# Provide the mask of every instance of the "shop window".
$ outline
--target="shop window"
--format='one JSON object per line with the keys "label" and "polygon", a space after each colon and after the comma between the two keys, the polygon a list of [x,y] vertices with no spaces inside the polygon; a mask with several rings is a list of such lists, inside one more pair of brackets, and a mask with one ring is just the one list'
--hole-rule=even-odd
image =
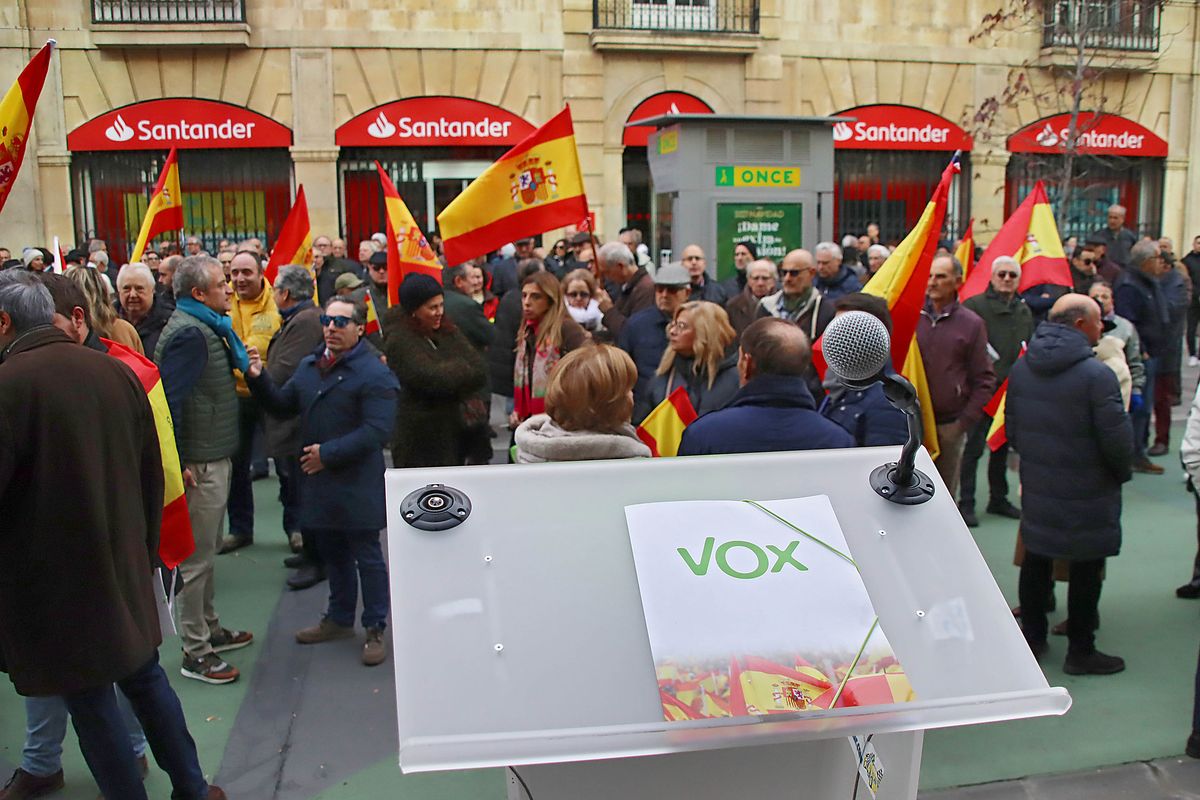
{"label": "shop window", "polygon": [[[841,150],[835,158],[835,206],[834,231],[836,240],[848,233],[858,235],[864,234],[869,223],[878,223],[883,243],[895,244],[902,240],[919,220],[950,158],[950,153],[936,151]],[[970,154],[962,154],[962,176],[952,184],[942,237],[951,240],[962,236],[969,218]]]}
{"label": "shop window", "polygon": [[[178,155],[184,210],[184,234],[200,237],[206,251],[215,254],[219,240],[241,241],[255,236],[270,247],[290,209],[292,197],[292,161],[287,149],[232,149],[228,150],[179,150]],[[80,244],[93,237],[106,240],[110,256],[122,264],[135,244],[150,198],[167,153],[159,151],[128,151],[120,152],[80,152],[72,155],[71,173],[76,237]],[[154,242],[160,245],[177,238],[166,234]]]}
{"label": "shop window", "polygon": [[593,0],[594,27],[598,29],[620,29],[658,31],[681,31],[739,33],[758,33],[759,0]]}
{"label": "shop window", "polygon": [[[1117,203],[1127,209],[1126,226],[1138,234],[1158,238],[1162,224],[1164,160],[1159,158],[1140,158],[1082,155],[1076,158],[1070,198],[1059,233],[1064,240],[1072,236],[1084,237],[1105,226],[1108,207]],[[1015,153],[1010,156],[1006,174],[1005,201],[1006,217],[1011,214],[1039,180],[1043,180],[1051,205],[1058,214],[1060,204],[1062,165],[1061,156]]]}
{"label": "shop window", "polygon": [[92,0],[92,22],[100,24],[146,23],[245,23],[245,0]]}
{"label": "shop window", "polygon": [[1088,48],[1128,51],[1157,51],[1159,44],[1159,25],[1162,0],[1058,0],[1044,5],[1043,47],[1059,47],[1076,48],[1081,43]]}

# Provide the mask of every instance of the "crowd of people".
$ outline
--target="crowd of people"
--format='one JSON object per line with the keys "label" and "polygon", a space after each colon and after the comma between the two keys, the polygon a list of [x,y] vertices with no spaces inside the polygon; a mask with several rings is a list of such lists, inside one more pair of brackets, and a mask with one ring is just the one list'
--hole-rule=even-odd
{"label": "crowd of people", "polygon": [[[0,662],[27,701],[29,739],[21,763],[0,800],[21,800],[63,785],[57,748],[70,715],[93,773],[106,797],[140,797],[147,739],[180,798],[224,797],[204,782],[178,703],[158,662],[159,620],[154,594],[164,472],[146,394],[108,348],[120,344],[156,365],[173,423],[195,551],[179,568],[177,605],[184,677],[212,685],[232,684],[241,673],[223,654],[254,645],[254,634],[221,623],[215,584],[221,558],[256,541],[253,482],[275,469],[294,591],[329,582],[326,614],[294,635],[299,646],[357,637],[355,610],[362,593],[360,660],[369,667],[387,661],[388,577],[381,547],[386,469],[488,463],[506,442],[513,463],[650,456],[635,426],[681,387],[699,416],[679,442],[680,456],[902,444],[908,423],[877,386],[862,390],[814,367],[811,348],[837,314],[865,311],[892,329],[887,303],[863,290],[891,252],[874,227],[769,260],[748,240],[732,247],[733,273],[719,281],[702,246],[689,243],[676,261],[654,267],[639,229],[628,229],[601,245],[590,232],[573,232],[544,249],[529,237],[463,264],[445,264],[440,278],[408,273],[390,306],[385,236],[376,234],[351,252],[343,239],[314,238],[312,268],[289,264],[268,282],[263,241],[217,242],[212,256],[196,235],[119,266],[99,239],[61,257],[31,246],[17,259],[0,247],[0,633]],[[1020,620],[1032,652],[1041,658],[1053,632],[1067,635],[1066,671],[1077,675],[1118,673],[1125,663],[1095,648],[1104,560],[1120,552],[1121,486],[1133,472],[1162,475],[1173,407],[1182,401],[1183,346],[1196,367],[1200,296],[1200,236],[1178,260],[1168,239],[1140,238],[1124,227],[1124,209],[1112,207],[1106,228],[1066,245],[1073,286],[1041,285],[1020,292],[1021,263],[1007,256],[991,262],[988,290],[960,302],[963,268],[947,241],[932,261],[917,337],[930,389],[939,447],[934,464],[968,527],[978,526],[976,472],[988,451],[986,513],[1019,520]],[[98,467],[106,479],[78,509],[55,501],[54,486]],[[989,401],[1007,378],[1007,446],[989,449]],[[1200,406],[1198,399],[1182,446],[1189,474],[1200,480]],[[1051,629],[1055,577],[1069,580],[1067,618]],[[1200,549],[1178,596],[1200,598]],[[1019,455],[1020,507],[1010,485],[1010,450]],[[508,426],[492,425],[493,399],[504,405]],[[1189,753],[1200,758],[1200,731],[1189,742]],[[368,326],[367,299],[381,313]]]}

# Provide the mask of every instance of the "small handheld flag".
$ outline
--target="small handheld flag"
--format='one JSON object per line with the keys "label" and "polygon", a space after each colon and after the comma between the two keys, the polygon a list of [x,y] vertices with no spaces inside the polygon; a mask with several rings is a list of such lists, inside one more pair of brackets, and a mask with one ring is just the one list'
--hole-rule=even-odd
{"label": "small handheld flag", "polygon": [[184,223],[182,199],[177,161],[177,150],[173,146],[167,158],[154,189],[134,248],[130,255],[130,262],[139,262],[148,243],[162,233],[182,230]]}

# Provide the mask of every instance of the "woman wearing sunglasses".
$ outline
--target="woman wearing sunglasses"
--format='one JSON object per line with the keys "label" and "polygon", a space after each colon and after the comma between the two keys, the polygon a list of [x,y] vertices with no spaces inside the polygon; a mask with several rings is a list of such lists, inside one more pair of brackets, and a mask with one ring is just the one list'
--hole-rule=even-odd
{"label": "woman wearing sunglasses", "polygon": [[395,467],[453,466],[465,464],[468,445],[468,432],[487,422],[487,408],[479,401],[478,392],[486,383],[486,369],[482,356],[445,313],[443,287],[428,275],[412,273],[405,277],[399,288],[399,304],[386,312],[384,350],[389,365],[398,378],[402,387],[392,448]]}
{"label": "woman wearing sunglasses", "polygon": [[724,309],[714,303],[706,301],[692,301],[683,304],[675,312],[672,322],[667,326],[668,344],[654,378],[634,411],[633,419],[639,423],[678,387],[686,387],[692,407],[700,414],[726,407],[740,387],[737,369],[737,336]]}
{"label": "woman wearing sunglasses", "polygon": [[599,331],[602,326],[602,315],[596,298],[598,285],[590,270],[578,269],[569,273],[562,281],[563,293],[566,298],[566,308],[571,317],[586,330],[593,332]]}

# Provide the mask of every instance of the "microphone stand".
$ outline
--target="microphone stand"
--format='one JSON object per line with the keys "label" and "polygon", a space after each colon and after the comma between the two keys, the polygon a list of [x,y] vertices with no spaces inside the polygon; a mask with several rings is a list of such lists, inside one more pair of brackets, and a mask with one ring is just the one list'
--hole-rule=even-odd
{"label": "microphone stand", "polygon": [[888,501],[904,505],[917,505],[928,501],[934,495],[934,484],[927,475],[914,467],[916,454],[923,441],[923,427],[918,396],[912,384],[901,375],[893,373],[881,373],[872,379],[862,382],[844,381],[852,388],[863,390],[877,382],[881,383],[885,395],[893,407],[905,414],[908,430],[908,437],[903,447],[899,461],[884,464],[873,470],[870,476],[870,485],[875,492]]}

